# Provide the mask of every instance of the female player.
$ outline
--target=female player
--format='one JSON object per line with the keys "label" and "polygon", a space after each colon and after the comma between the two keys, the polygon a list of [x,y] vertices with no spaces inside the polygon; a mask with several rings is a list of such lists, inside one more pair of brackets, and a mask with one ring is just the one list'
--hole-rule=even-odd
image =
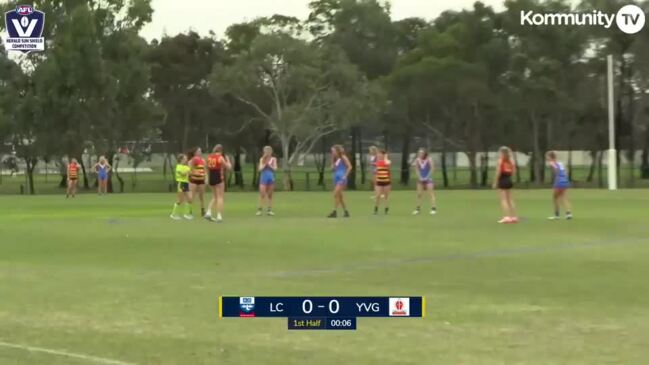
{"label": "female player", "polygon": [[347,180],[352,168],[352,166],[341,145],[335,145],[331,148],[332,158],[332,167],[334,175],[334,185],[335,187],[333,192],[334,200],[334,210],[327,216],[330,218],[337,218],[337,210],[340,206],[344,212],[344,217],[349,217],[350,215],[345,204],[343,194],[347,184]]}
{"label": "female player", "polygon": [[389,210],[389,195],[391,191],[391,177],[390,168],[391,162],[387,157],[386,150],[382,149],[377,153],[376,166],[375,193],[376,203],[374,209],[374,214],[377,216],[382,199],[384,203],[384,211],[387,216]]}
{"label": "female player", "polygon": [[196,196],[197,192],[200,201],[201,211],[201,216],[205,216],[205,201],[204,203],[206,173],[205,168],[205,162],[202,156],[202,151],[200,147],[193,148],[188,155],[189,160],[190,174],[189,181],[192,198]]}
{"label": "female player", "polygon": [[272,203],[275,179],[275,172],[277,169],[277,161],[273,154],[273,149],[269,146],[265,146],[263,149],[263,155],[260,159],[258,169],[260,173],[259,188],[260,196],[258,209],[256,215],[260,217],[263,213],[263,208],[264,200],[267,200],[267,215],[274,216],[274,213],[272,209]]}
{"label": "female player", "polygon": [[70,197],[74,198],[76,194],[78,182],[79,174],[81,167],[76,158],[72,158],[69,163],[67,167],[67,183],[66,198]]}
{"label": "female player", "polygon": [[560,219],[560,208],[563,204],[567,220],[573,219],[571,204],[567,196],[567,191],[570,186],[569,178],[563,163],[557,160],[557,155],[555,151],[550,151],[546,153],[546,158],[553,171],[553,198],[555,213],[553,217],[549,217],[550,220],[555,220]]}
{"label": "female player", "polygon": [[[204,217],[207,220],[219,223],[223,220],[222,216],[224,207],[224,191],[225,171],[231,169],[231,164],[228,158],[223,155],[223,147],[220,143],[213,148],[213,152],[208,156],[207,163],[209,174],[209,184],[212,190],[212,198],[210,202],[206,213]],[[216,209],[217,215],[215,219],[212,215],[212,209]]]}
{"label": "female player", "polygon": [[512,150],[508,147],[504,146],[499,149],[499,154],[500,156],[497,164],[495,180],[492,187],[499,190],[500,201],[504,216],[498,223],[518,223],[515,206],[512,195],[513,181],[512,176],[515,172],[516,167],[512,159]]}
{"label": "female player", "polygon": [[417,175],[417,206],[412,215],[418,215],[421,211],[421,203],[424,191],[427,191],[430,199],[431,207],[430,214],[433,215],[437,214],[436,202],[433,179],[432,178],[434,165],[427,152],[424,148],[420,148],[418,151],[417,157],[414,162],[415,168]]}
{"label": "female player", "polygon": [[177,163],[175,171],[175,179],[177,183],[177,199],[172,211],[170,218],[177,220],[183,219],[182,218],[179,211],[183,203],[187,203],[185,209],[184,218],[188,220],[193,219],[192,210],[192,197],[189,186],[190,168],[187,164],[188,158],[184,153],[177,156]]}
{"label": "female player", "polygon": [[95,164],[94,169],[97,175],[98,181],[98,195],[107,194],[107,189],[108,175],[112,168],[104,156],[100,156],[99,161]]}

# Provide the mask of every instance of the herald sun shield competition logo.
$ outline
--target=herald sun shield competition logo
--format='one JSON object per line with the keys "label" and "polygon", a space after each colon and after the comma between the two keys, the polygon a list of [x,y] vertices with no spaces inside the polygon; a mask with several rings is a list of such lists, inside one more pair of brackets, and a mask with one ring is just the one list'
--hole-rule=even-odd
{"label": "herald sun shield competition logo", "polygon": [[255,303],[255,298],[253,297],[240,297],[240,305],[239,303],[240,311],[240,317],[255,317],[255,311],[254,313]]}
{"label": "herald sun shield competition logo", "polygon": [[389,316],[410,316],[410,305],[409,298],[389,298]]}
{"label": "herald sun shield competition logo", "polygon": [[35,10],[32,5],[18,5],[16,9],[5,13],[5,20],[8,36],[5,40],[7,50],[12,51],[17,51],[27,53],[34,51],[44,51],[45,47],[45,41],[42,36],[44,28],[45,16],[43,12]]}

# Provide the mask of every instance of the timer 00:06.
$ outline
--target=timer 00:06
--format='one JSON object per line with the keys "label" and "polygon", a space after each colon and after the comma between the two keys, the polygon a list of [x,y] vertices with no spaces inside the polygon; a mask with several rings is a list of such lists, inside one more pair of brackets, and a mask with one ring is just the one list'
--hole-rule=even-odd
{"label": "timer 00:06", "polygon": [[349,319],[341,320],[337,319],[333,319],[328,323],[332,326],[339,327],[349,327],[352,325],[352,321]]}

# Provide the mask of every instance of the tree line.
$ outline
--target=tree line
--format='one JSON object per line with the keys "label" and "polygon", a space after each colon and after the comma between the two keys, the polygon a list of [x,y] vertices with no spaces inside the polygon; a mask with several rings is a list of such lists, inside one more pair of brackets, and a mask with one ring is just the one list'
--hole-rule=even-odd
{"label": "tree line", "polygon": [[[244,169],[243,155],[254,161],[262,145],[274,145],[280,158],[285,188],[292,188],[292,168],[303,154],[314,154],[321,181],[325,175],[327,143],[345,141],[352,164],[360,166],[350,177],[350,188],[364,182],[365,160],[356,161],[368,141],[401,151],[401,183],[409,182],[409,154],[421,145],[441,154],[444,185],[448,184],[446,165],[449,152],[463,152],[468,156],[471,187],[486,183],[488,159],[478,159],[480,152],[494,150],[503,143],[529,155],[529,182],[541,182],[545,180],[543,155],[550,149],[591,151],[594,163],[600,163],[607,144],[605,55],[612,54],[617,61],[615,65],[617,148],[632,165],[636,164],[636,151],[642,151],[639,165],[645,178],[649,178],[649,30],[631,36],[613,28],[520,25],[521,10],[542,13],[601,10],[613,14],[629,1],[609,0],[584,0],[575,6],[568,0],[506,0],[502,12],[476,1],[471,9],[445,12],[434,19],[416,18],[392,20],[389,3],[376,0],[314,0],[309,3],[310,14],[305,20],[279,14],[229,26],[224,36],[183,33],[148,42],[138,34],[154,13],[149,0],[34,0],[35,7],[46,13],[46,52],[15,58],[0,50],[0,137],[25,162],[29,192],[34,193],[34,173],[39,161],[60,161],[73,155],[82,163],[85,186],[89,184],[82,154],[104,155],[113,163],[115,152],[129,142],[136,154],[145,144],[165,141],[167,157],[195,146],[206,148],[221,142],[234,157],[235,170]],[[17,2],[11,1],[2,10],[14,9]],[[236,174],[236,184],[242,185],[243,174]],[[649,1],[635,3],[647,11]]]}

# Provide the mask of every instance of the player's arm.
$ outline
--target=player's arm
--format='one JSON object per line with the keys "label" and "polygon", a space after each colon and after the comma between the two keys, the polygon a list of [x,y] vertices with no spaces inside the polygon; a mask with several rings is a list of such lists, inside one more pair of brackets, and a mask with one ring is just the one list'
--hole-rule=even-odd
{"label": "player's arm", "polygon": [[500,159],[496,165],[496,169],[495,174],[494,181],[492,185],[492,188],[495,189],[497,188],[498,180],[500,179],[501,169],[501,162]]}
{"label": "player's arm", "polygon": [[417,159],[415,159],[412,164],[415,168],[415,169],[417,176],[418,181],[421,181],[422,179],[420,168],[419,164],[417,163]]}
{"label": "player's arm", "polygon": [[351,163],[347,156],[343,156],[343,161],[345,164],[347,168],[346,174],[345,175],[345,179],[347,179],[353,168]]}
{"label": "player's arm", "polygon": [[229,156],[224,157],[223,155],[222,158],[222,163],[226,169],[227,170],[231,170],[232,168],[232,164]]}
{"label": "player's arm", "polygon": [[193,157],[189,162],[188,165],[190,168],[190,172],[193,172],[195,169],[195,162]]}
{"label": "player's arm", "polygon": [[269,166],[273,171],[276,171],[278,167],[277,163],[277,159],[273,157],[271,157],[271,160]]}
{"label": "player's arm", "polygon": [[264,158],[262,158],[264,157],[260,158],[258,166],[258,171],[260,172],[264,169],[265,165],[264,162]]}
{"label": "player's arm", "polygon": [[554,181],[556,177],[557,171],[556,165],[554,161],[552,161],[550,162],[551,172],[551,177],[552,181]]}
{"label": "player's arm", "polygon": [[106,164],[107,172],[107,173],[111,171],[112,171],[112,166],[108,163]]}
{"label": "player's arm", "polygon": [[435,167],[434,161],[429,157],[428,160],[431,168],[430,169],[430,173],[431,177],[434,175]]}

